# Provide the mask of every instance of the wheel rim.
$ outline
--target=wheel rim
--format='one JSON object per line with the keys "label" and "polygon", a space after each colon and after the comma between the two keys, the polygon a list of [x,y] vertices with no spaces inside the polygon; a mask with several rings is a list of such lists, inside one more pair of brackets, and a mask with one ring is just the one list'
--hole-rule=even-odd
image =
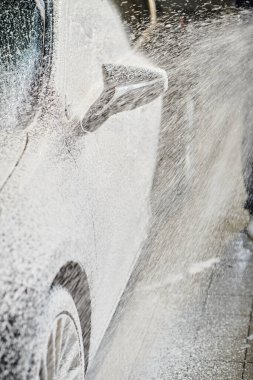
{"label": "wheel rim", "polygon": [[47,344],[47,348],[43,358],[42,357],[40,368],[40,380],[83,380],[84,376],[84,360],[82,346],[77,326],[72,318],[69,314],[65,313],[58,316],[55,321],[50,333]]}

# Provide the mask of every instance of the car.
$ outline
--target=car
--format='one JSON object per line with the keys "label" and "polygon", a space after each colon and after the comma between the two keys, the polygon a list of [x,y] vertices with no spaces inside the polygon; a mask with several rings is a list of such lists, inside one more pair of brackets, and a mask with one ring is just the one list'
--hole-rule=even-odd
{"label": "car", "polygon": [[87,367],[92,361],[136,262],[147,233],[149,217],[149,196],[154,172],[162,106],[162,97],[167,85],[167,77],[164,71],[153,67],[148,60],[131,48],[115,4],[108,0],[85,1],[81,0],[2,0],[0,6],[0,49],[1,55],[0,78],[0,256],[0,380],[62,380],[83,379]]}

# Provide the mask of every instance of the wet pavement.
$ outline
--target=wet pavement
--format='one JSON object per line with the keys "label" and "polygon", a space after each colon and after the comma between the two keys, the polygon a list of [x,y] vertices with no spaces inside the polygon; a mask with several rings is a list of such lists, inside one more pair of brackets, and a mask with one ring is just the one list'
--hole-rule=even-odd
{"label": "wet pavement", "polygon": [[130,379],[169,380],[182,379],[249,380],[253,378],[253,322],[252,318],[253,294],[253,242],[249,241],[244,233],[239,233],[224,251],[219,262],[202,271],[193,274],[186,279],[175,279],[175,284],[159,287],[147,288],[143,285],[138,284],[122,311],[117,313],[111,326],[103,342],[99,353],[89,374],[88,379]]}

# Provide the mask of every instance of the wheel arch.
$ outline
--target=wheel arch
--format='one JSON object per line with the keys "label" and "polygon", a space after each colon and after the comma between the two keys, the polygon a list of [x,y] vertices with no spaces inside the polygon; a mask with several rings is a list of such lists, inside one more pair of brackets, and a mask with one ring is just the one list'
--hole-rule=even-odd
{"label": "wheel arch", "polygon": [[77,262],[69,261],[61,268],[55,277],[51,285],[51,290],[55,287],[60,286],[68,290],[72,297],[75,303],[78,313],[80,320],[82,331],[84,349],[85,361],[85,365],[87,369],[89,357],[90,342],[91,330],[91,304],[90,291],[87,274],[80,264]]}

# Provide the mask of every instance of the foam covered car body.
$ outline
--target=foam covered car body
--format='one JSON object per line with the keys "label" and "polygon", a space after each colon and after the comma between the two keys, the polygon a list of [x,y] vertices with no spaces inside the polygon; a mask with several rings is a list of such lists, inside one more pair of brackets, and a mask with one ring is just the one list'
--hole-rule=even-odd
{"label": "foam covered car body", "polygon": [[132,50],[115,7],[110,1],[56,0],[3,0],[0,5],[1,23],[0,39],[1,59],[0,84],[1,97],[0,104],[0,258],[0,379],[69,379],[82,379],[88,364],[93,358],[131,273],[146,235],[149,216],[149,197],[155,165],[163,92],[166,87],[166,77],[162,71],[152,68],[147,60]]}

